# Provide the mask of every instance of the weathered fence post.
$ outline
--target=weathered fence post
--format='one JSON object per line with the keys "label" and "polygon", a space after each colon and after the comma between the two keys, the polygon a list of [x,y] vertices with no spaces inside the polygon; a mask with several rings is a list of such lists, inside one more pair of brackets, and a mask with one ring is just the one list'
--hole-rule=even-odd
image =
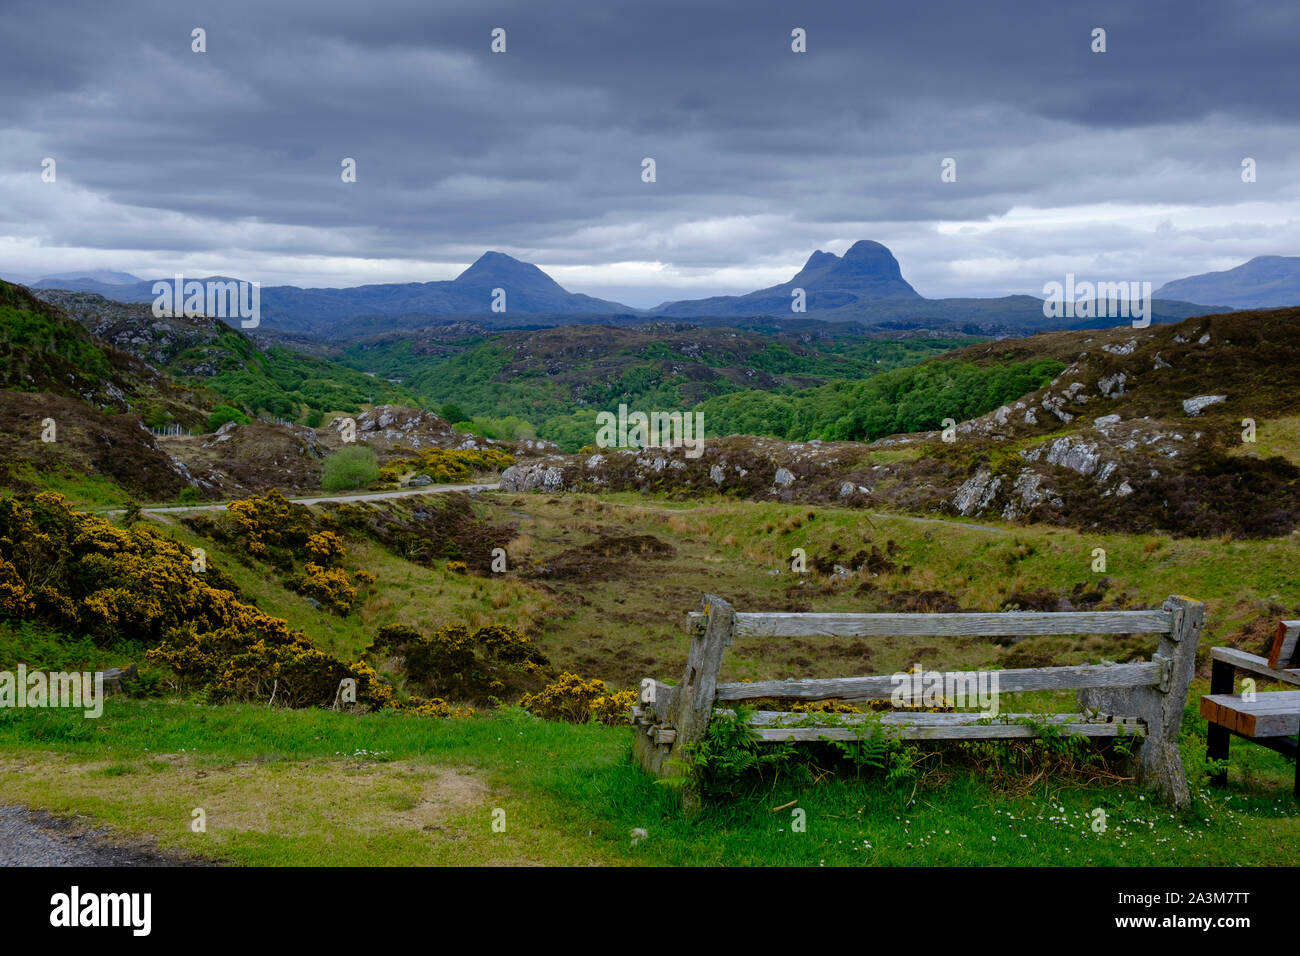
{"label": "weathered fence post", "polygon": [[1142,718],[1148,729],[1137,754],[1136,774],[1140,783],[1160,792],[1163,797],[1179,808],[1190,804],[1190,793],[1179,747],[1179,737],[1189,684],[1194,672],[1196,652],[1204,619],[1204,604],[1185,597],[1171,595],[1161,607],[1173,615],[1171,632],[1162,636],[1153,659],[1166,669],[1160,685],[1127,689],[1111,688],[1082,689],[1078,694],[1079,705],[1111,714],[1128,714]]}
{"label": "weathered fence post", "polygon": [[732,605],[720,597],[705,594],[701,608],[708,617],[705,626],[692,632],[687,664],[678,685],[671,687],[652,681],[647,684],[654,692],[633,713],[636,736],[634,746],[636,758],[649,771],[659,777],[677,777],[682,784],[682,804],[687,811],[699,807],[698,774],[682,760],[687,751],[703,738],[711,718],[724,650],[732,641],[735,612]]}
{"label": "weathered fence post", "polygon": [[[707,616],[707,624],[702,634],[693,634],[687,665],[670,704],[668,723],[677,731],[671,754],[679,759],[700,741],[706,733],[712,714],[723,654],[732,641],[735,611],[730,603],[715,595],[705,594],[702,601],[702,609]],[[692,767],[684,770],[686,779],[682,794],[682,806],[689,811],[698,807],[700,799],[697,773]]]}

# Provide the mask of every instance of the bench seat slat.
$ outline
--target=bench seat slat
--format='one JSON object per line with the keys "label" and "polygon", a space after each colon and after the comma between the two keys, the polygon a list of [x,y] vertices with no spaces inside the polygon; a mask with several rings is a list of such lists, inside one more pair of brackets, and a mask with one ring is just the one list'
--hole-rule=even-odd
{"label": "bench seat slat", "polygon": [[1200,713],[1209,721],[1249,737],[1270,737],[1300,734],[1300,691],[1258,692],[1254,701],[1245,701],[1237,694],[1207,695],[1201,698]]}

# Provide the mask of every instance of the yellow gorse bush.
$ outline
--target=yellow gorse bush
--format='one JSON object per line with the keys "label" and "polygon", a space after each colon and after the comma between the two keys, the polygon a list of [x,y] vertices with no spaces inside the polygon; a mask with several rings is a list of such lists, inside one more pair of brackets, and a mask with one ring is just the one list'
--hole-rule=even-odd
{"label": "yellow gorse bush", "polygon": [[448,483],[468,480],[476,473],[501,471],[515,463],[515,457],[496,449],[447,449],[432,447],[422,450],[412,457],[392,461],[379,471],[380,481],[395,482],[405,473],[414,472],[426,474],[436,483]]}
{"label": "yellow gorse bush", "polygon": [[539,717],[574,723],[587,723],[593,720],[612,725],[627,723],[631,709],[638,697],[634,690],[610,692],[602,679],[586,681],[577,674],[565,671],[558,679],[535,694],[525,695],[520,701],[520,706]]}
{"label": "yellow gorse bush", "polygon": [[421,716],[444,718],[466,718],[474,716],[474,708],[450,704],[441,698],[425,698],[417,696],[412,696],[401,706],[401,710]]}
{"label": "yellow gorse bush", "polygon": [[[178,689],[203,689],[216,699],[271,699],[293,706],[333,704],[342,679],[357,681],[357,703],[374,708],[391,704],[392,692],[367,663],[348,664],[317,650],[303,633],[290,630],[287,623],[239,600],[234,582],[210,562],[202,572],[194,570],[190,551],[142,522],[124,530],[99,517],[74,510],[60,495],[0,497],[0,614],[42,622],[65,632],[88,635],[102,647],[126,641],[154,645],[145,658],[173,669]],[[348,597],[338,587],[337,575],[348,583],[346,571],[315,565],[324,586],[337,601]],[[255,504],[235,511],[260,529],[267,514]],[[333,541],[323,540],[324,555],[338,554]]]}

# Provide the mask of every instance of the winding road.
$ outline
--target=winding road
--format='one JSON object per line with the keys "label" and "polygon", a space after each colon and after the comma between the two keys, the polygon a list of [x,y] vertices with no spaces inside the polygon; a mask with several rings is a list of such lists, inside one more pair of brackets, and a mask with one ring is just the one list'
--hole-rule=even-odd
{"label": "winding road", "polygon": [[[398,491],[379,492],[334,496],[295,497],[287,500],[306,505],[329,503],[356,502],[392,499],[438,493],[461,491],[468,492],[499,489],[499,483],[484,483],[463,485],[430,485],[425,487]],[[141,513],[152,514],[205,511],[219,511],[227,509],[227,502],[210,504],[141,507]],[[125,513],[124,509],[114,509],[95,513],[113,515]]]}

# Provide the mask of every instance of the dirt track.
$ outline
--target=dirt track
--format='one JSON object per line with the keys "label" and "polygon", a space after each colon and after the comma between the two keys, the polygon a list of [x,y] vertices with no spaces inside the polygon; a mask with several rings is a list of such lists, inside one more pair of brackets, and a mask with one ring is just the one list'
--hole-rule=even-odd
{"label": "dirt track", "polygon": [[90,829],[74,820],[64,820],[20,806],[0,805],[0,866],[73,866],[146,867],[208,864],[166,856],[140,846],[118,845],[108,842],[102,830]]}
{"label": "dirt track", "polygon": [[[350,495],[330,496],[295,497],[287,500],[307,505],[322,503],[351,502],[382,500],[459,491],[466,492],[499,489],[499,483],[484,484],[452,485],[431,485],[423,488],[384,492],[363,493]],[[215,504],[145,507],[141,509],[141,513],[152,514],[207,511],[224,511],[227,506],[225,502]],[[109,515],[124,514],[124,509],[115,509],[96,513]]]}

